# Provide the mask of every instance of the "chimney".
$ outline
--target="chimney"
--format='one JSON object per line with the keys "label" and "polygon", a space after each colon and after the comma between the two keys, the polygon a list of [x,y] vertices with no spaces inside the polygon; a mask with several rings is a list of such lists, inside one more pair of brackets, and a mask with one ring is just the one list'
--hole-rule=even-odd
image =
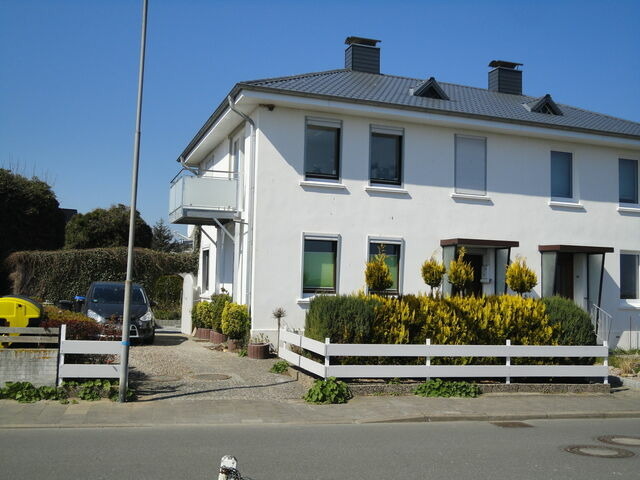
{"label": "chimney", "polygon": [[517,68],[523,64],[499,60],[492,60],[488,66],[494,68],[489,72],[488,85],[488,89],[495,92],[519,95],[522,95],[522,71]]}
{"label": "chimney", "polygon": [[356,71],[378,74],[380,73],[380,50],[377,46],[380,40],[371,39],[351,36],[346,38],[345,43],[348,47],[345,51],[345,69]]}

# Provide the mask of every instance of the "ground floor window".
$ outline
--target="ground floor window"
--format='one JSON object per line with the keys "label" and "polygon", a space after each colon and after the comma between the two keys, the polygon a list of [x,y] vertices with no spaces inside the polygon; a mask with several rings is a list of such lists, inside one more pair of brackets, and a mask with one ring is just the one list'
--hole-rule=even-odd
{"label": "ground floor window", "polygon": [[315,238],[305,237],[304,241],[303,266],[303,293],[336,293],[337,263],[338,239]]}
{"label": "ground floor window", "polygon": [[401,247],[401,243],[395,243],[379,241],[369,241],[369,260],[373,259],[378,253],[384,253],[386,256],[385,262],[389,268],[393,282],[391,287],[385,291],[386,293],[395,294],[399,294],[400,263]]}
{"label": "ground floor window", "polygon": [[626,254],[622,253],[620,256],[620,299],[636,299],[640,298],[639,290],[640,254]]}
{"label": "ground floor window", "polygon": [[209,291],[209,265],[210,253],[208,249],[202,251],[202,283],[203,281],[202,287],[203,291]]}

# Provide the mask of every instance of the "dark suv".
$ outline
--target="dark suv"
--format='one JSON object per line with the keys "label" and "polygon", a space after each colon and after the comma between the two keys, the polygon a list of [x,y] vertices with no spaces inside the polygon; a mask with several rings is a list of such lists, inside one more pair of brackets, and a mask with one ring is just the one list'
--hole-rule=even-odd
{"label": "dark suv", "polygon": [[[100,323],[104,323],[108,321],[114,321],[121,326],[124,307],[124,282],[93,282],[89,287],[82,310],[84,314]],[[138,284],[132,284],[130,316],[130,338],[139,340],[144,343],[153,343],[155,335],[155,319],[151,309],[152,303],[143,288]]]}

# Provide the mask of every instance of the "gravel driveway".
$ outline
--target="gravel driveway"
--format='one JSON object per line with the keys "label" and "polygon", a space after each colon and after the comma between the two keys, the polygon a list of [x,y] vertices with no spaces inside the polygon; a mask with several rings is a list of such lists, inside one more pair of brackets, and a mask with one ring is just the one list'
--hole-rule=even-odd
{"label": "gravel driveway", "polygon": [[137,391],[140,401],[148,401],[164,399],[180,400],[225,399],[251,399],[274,400],[300,399],[304,394],[306,389],[302,382],[296,381],[296,371],[291,372],[291,376],[270,373],[269,369],[279,359],[257,360],[240,357],[235,353],[216,351],[214,345],[174,331],[157,330],[154,345],[133,346],[130,351],[130,384]]}

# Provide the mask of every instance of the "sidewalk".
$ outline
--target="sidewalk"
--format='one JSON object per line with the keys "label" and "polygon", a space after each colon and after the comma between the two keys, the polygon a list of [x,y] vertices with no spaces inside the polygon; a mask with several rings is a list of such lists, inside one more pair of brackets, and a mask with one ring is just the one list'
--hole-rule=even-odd
{"label": "sidewalk", "polygon": [[49,400],[31,404],[20,404],[14,401],[0,400],[0,428],[27,428],[100,427],[174,425],[257,424],[335,424],[401,422],[423,422],[469,420],[484,421],[574,418],[640,417],[640,391],[627,390],[608,394],[570,394],[558,395],[520,394],[516,395],[486,394],[474,399],[450,398],[425,398],[413,396],[381,396],[357,397],[343,405],[309,405],[300,400],[253,400],[227,399],[182,401],[167,399],[118,404],[107,400],[64,405]]}

